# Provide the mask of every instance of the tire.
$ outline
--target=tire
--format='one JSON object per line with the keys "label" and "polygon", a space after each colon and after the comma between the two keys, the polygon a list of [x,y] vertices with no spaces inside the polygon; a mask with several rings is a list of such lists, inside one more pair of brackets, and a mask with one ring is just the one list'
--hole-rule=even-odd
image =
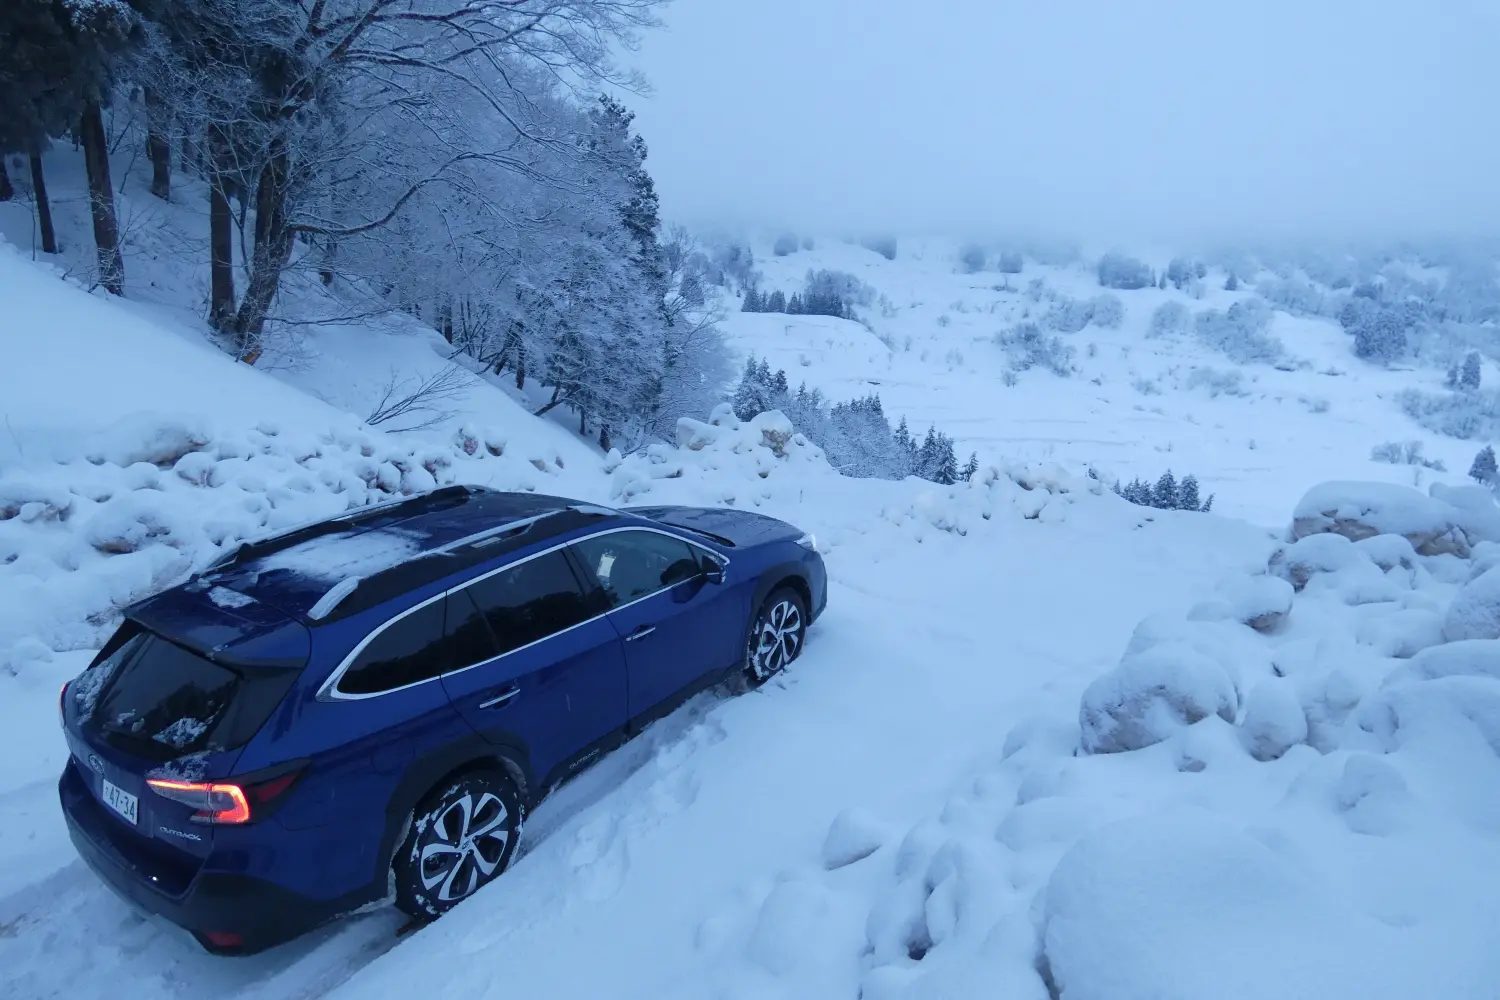
{"label": "tire", "polygon": [[751,624],[747,639],[745,677],[751,687],[759,686],[783,670],[800,656],[805,642],[807,627],[807,612],[805,603],[795,589],[783,587],[772,592],[757,612]]}
{"label": "tire", "polygon": [[417,919],[436,919],[501,874],[512,861],[520,839],[522,812],[520,797],[512,780],[500,771],[487,770],[463,775],[436,788],[414,811],[405,836],[393,862],[397,907]]}

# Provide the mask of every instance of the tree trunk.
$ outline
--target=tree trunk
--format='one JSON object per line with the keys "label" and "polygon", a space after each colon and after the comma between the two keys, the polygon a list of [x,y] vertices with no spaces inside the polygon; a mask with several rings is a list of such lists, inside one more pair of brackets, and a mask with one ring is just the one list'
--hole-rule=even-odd
{"label": "tree trunk", "polygon": [[42,249],[45,253],[56,254],[58,250],[49,198],[47,192],[43,168],[42,159],[39,153],[33,153],[28,156]]}
{"label": "tree trunk", "polygon": [[229,180],[222,170],[227,158],[227,139],[221,130],[211,126],[206,139],[205,166],[209,183],[211,294],[209,309],[209,322],[216,331],[226,334],[232,332],[236,306],[233,249],[233,217],[230,203]]}
{"label": "tree trunk", "polygon": [[152,168],[151,193],[163,200],[170,200],[171,179],[170,144],[166,134],[169,115],[165,102],[157,88],[147,87],[144,92],[148,127],[147,152]]}
{"label": "tree trunk", "polygon": [[286,211],[290,176],[290,157],[282,141],[278,140],[260,174],[257,185],[255,235],[248,283],[235,320],[235,332],[239,359],[253,365],[263,352],[261,337],[269,309],[279,288],[279,280],[293,249],[294,237],[289,228]]}
{"label": "tree trunk", "polygon": [[13,199],[15,192],[9,177],[4,156],[0,154],[0,202],[5,202]]}
{"label": "tree trunk", "polygon": [[439,323],[439,330],[448,344],[452,345],[454,341],[454,325],[453,310],[451,302],[446,302],[438,309]]}
{"label": "tree trunk", "polygon": [[107,140],[99,104],[94,100],[85,104],[80,123],[80,136],[84,150],[90,194],[90,202],[99,271],[99,281],[106,290],[116,295],[123,295],[124,266],[119,244],[119,231],[109,170]]}

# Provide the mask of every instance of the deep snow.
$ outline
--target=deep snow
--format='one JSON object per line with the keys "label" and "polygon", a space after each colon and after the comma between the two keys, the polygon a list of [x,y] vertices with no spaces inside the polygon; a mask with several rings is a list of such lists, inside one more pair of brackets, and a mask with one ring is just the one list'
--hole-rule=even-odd
{"label": "deep snow", "polygon": [[[192,326],[175,264],[130,304],[87,294],[0,241],[1,364],[0,583],[9,599],[0,621],[0,974],[8,996],[393,996],[444,989],[467,996],[714,997],[1328,997],[1490,996],[1500,971],[1490,946],[1500,925],[1500,610],[1500,511],[1482,491],[1410,492],[1319,480],[1432,481],[1429,471],[1369,462],[1369,446],[1417,433],[1385,395],[1418,375],[1361,368],[1332,324],[1277,314],[1276,331],[1308,367],[1250,369],[1248,394],[1210,397],[1190,371],[1230,365],[1197,344],[1142,336],[1151,309],[1177,292],[1126,293],[1122,327],[1073,333],[1082,372],[1066,381],[1034,371],[1005,387],[993,328],[1028,308],[1023,291],[954,271],[950,248],[905,242],[899,261],[827,241],[761,265],[789,290],[812,265],[855,270],[888,300],[869,322],[731,314],[730,340],[841,398],[878,389],[890,414],[938,424],[986,460],[973,484],[844,480],[779,417],[683,424],[677,441],[619,459],[529,415],[508,389],[474,376],[451,414],[429,430],[393,435],[359,424],[393,370],[441,370],[441,338],[409,322],[307,329],[295,365],[263,373],[227,361]],[[181,577],[245,537],[449,481],[542,491],[608,503],[736,504],[786,518],[815,533],[830,566],[830,605],[794,671],[752,695],[703,695],[560,790],[531,817],[515,869],[437,924],[403,937],[390,910],[356,916],[251,960],[212,959],[175,928],[135,915],[77,860],[63,833],[52,784],[66,754],[53,715],[58,683],[79,671],[111,624],[111,609]],[[1134,508],[1080,473],[1089,464],[1124,477],[1195,472],[1229,517]],[[1031,273],[1079,297],[1095,291],[1078,268]],[[392,555],[385,543],[336,569],[340,576]],[[1433,442],[1457,470],[1465,446]]]}

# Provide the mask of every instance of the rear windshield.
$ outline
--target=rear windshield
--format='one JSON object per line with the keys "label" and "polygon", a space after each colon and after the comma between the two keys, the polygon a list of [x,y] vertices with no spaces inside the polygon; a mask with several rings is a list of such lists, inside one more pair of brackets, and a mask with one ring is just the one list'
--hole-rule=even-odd
{"label": "rear windshield", "polygon": [[94,703],[90,722],[105,739],[132,753],[163,760],[210,748],[228,748],[253,734],[263,716],[248,733],[236,734],[236,697],[243,685],[242,675],[145,631],[134,636],[108,658],[118,664]]}

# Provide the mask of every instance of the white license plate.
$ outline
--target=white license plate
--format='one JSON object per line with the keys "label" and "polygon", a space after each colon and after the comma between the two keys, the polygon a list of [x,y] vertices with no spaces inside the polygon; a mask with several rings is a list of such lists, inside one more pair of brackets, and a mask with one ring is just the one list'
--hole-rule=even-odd
{"label": "white license plate", "polygon": [[137,824],[138,808],[138,797],[123,790],[106,779],[102,779],[102,792],[101,796],[104,803],[132,824]]}

